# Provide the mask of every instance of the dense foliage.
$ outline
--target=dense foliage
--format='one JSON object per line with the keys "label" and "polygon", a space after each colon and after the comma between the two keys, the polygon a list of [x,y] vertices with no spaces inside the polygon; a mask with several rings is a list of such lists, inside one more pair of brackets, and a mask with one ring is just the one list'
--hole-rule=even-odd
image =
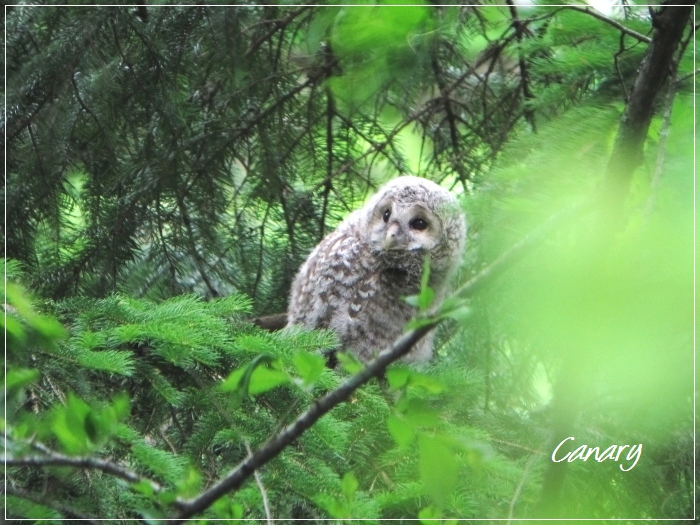
{"label": "dense foliage", "polygon": [[[497,5],[397,7],[388,2],[372,6],[237,6],[11,7],[6,10],[6,170],[4,239],[6,244],[5,511],[8,518],[156,518],[176,516],[185,503],[215,483],[361,366],[348,357],[329,370],[324,355],[338,347],[333,332],[266,331],[249,320],[284,311],[292,276],[314,245],[385,180],[407,172],[430,178],[459,194],[469,223],[469,239],[455,287],[474,278],[485,284],[475,293],[456,297],[438,330],[439,349],[432,363],[418,367],[395,366],[340,404],[231,493],[195,514],[205,518],[510,518],[514,517],[693,518],[693,496],[693,219],[693,19],[686,24],[657,98],[641,165],[631,164],[629,189],[611,199],[601,193],[618,130],[641,64],[657,37],[648,8],[628,5],[609,16],[584,8]],[[553,463],[553,448],[572,435],[561,456],[579,446],[644,445],[637,462],[624,451],[619,460]],[[505,253],[510,255],[504,273],[486,278],[479,272]]]}

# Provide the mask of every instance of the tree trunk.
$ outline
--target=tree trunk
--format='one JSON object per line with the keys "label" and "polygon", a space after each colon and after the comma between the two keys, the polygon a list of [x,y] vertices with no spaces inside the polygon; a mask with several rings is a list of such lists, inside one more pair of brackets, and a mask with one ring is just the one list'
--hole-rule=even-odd
{"label": "tree trunk", "polygon": [[652,40],[643,59],[631,92],[628,104],[622,116],[619,130],[607,169],[605,189],[610,207],[619,210],[627,195],[633,173],[642,161],[643,148],[657,97],[664,83],[669,76],[674,55],[682,38],[683,32],[693,8],[689,6],[678,6],[666,1],[663,6],[652,15],[654,31]]}

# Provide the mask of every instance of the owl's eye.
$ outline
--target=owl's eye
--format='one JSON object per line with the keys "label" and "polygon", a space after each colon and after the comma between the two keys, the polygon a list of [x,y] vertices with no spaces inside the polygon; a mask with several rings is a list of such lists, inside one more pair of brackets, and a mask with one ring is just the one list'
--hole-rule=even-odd
{"label": "owl's eye", "polygon": [[388,209],[384,211],[383,215],[383,219],[385,223],[388,222],[389,219],[391,215],[391,211],[392,210]]}
{"label": "owl's eye", "polygon": [[409,223],[409,225],[412,229],[420,231],[424,230],[428,227],[428,223],[424,219],[417,217],[412,219]]}

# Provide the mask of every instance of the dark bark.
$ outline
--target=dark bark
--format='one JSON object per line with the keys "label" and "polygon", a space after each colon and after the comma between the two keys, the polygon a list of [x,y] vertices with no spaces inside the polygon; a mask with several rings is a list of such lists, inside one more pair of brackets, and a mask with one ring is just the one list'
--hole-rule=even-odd
{"label": "dark bark", "polygon": [[631,91],[628,104],[622,116],[619,130],[607,169],[606,182],[606,194],[611,208],[619,210],[626,197],[634,170],[642,161],[643,148],[653,113],[656,100],[658,95],[671,72],[674,54],[677,50],[693,6],[679,6],[668,3],[653,14],[653,23],[654,31],[651,42],[643,59]]}
{"label": "dark bark", "polygon": [[280,313],[271,315],[259,317],[252,319],[251,322],[264,330],[273,332],[274,331],[280,330],[286,326],[287,322],[287,313]]}

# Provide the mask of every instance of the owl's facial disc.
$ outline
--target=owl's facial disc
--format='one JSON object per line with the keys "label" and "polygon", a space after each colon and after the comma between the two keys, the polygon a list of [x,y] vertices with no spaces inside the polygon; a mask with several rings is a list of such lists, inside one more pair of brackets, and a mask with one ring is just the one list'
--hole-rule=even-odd
{"label": "owl's facial disc", "polygon": [[370,227],[372,248],[378,252],[392,252],[430,250],[436,245],[440,234],[441,223],[435,214],[429,209],[423,205],[414,203],[406,205],[388,200],[379,203],[372,214]]}

